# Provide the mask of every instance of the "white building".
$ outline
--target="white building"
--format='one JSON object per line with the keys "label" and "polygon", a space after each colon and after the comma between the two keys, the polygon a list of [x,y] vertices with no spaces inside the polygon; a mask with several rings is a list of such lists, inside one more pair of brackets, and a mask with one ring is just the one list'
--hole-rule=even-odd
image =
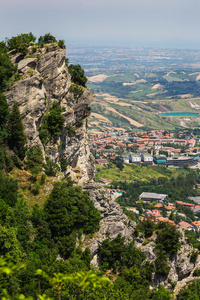
{"label": "white building", "polygon": [[151,154],[146,153],[145,154],[141,154],[141,160],[144,162],[153,162],[153,156],[149,155]]}
{"label": "white building", "polygon": [[129,156],[123,156],[123,162],[125,163],[129,163]]}
{"label": "white building", "polygon": [[136,163],[141,162],[141,156],[138,154],[131,154],[129,155],[130,159],[131,164],[132,163]]}
{"label": "white building", "polygon": [[144,192],[139,196],[139,200],[148,201],[156,201],[161,202],[165,201],[165,200],[168,195],[166,194],[160,194],[148,192]]}

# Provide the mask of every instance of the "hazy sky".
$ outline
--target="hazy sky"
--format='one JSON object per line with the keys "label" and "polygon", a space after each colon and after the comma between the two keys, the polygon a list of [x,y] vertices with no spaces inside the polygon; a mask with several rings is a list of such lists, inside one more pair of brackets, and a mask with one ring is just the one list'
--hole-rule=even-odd
{"label": "hazy sky", "polygon": [[50,32],[58,38],[65,40],[66,45],[71,44],[88,45],[116,45],[147,46],[193,48],[200,49],[200,0],[97,0],[17,0],[0,0],[0,37],[2,41],[4,38],[23,33],[32,32],[38,37],[46,33]]}

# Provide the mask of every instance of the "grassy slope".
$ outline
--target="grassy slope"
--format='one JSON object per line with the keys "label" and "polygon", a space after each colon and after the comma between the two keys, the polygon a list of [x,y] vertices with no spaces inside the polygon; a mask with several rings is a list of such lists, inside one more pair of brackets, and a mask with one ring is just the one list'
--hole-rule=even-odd
{"label": "grassy slope", "polygon": [[116,166],[111,167],[113,168],[108,169],[108,167],[101,166],[97,166],[96,181],[97,181],[101,178],[105,178],[109,180],[114,180],[121,181],[128,180],[126,181],[145,180],[149,180],[152,178],[165,177],[167,178],[176,177],[180,174],[185,174],[185,175],[189,172],[185,169],[179,168],[169,168],[158,166],[146,166],[140,165],[124,164],[124,168],[121,172]]}
{"label": "grassy slope", "polygon": [[[25,170],[20,170],[16,168],[14,168],[10,173],[11,177],[18,180],[19,188],[19,194],[23,195],[24,198],[27,203],[28,206],[31,207],[37,204],[42,208],[48,196],[53,188],[53,183],[59,179],[55,177],[46,177],[45,183],[44,184],[40,186],[39,193],[38,195],[33,195],[33,194],[30,190],[31,182],[30,177],[31,179],[31,173]],[[40,183],[40,174],[37,179],[37,183]]]}

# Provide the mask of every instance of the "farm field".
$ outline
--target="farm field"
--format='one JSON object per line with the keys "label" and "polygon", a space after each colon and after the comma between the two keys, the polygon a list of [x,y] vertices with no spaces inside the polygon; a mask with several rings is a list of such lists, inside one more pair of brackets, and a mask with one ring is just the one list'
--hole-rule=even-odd
{"label": "farm field", "polygon": [[98,114],[107,119],[107,122],[93,115],[90,118],[90,129],[95,130],[105,129],[105,126],[121,127],[127,130],[132,130],[140,128],[155,129],[171,129],[189,127],[195,127],[199,125],[200,117],[173,117],[161,115],[158,113],[172,112],[199,113],[200,109],[200,95],[199,72],[193,73],[191,71],[181,72],[154,71],[156,72],[134,73],[136,74],[128,73],[114,74],[107,77],[104,75],[99,82],[90,82],[90,77],[88,77],[88,86],[96,95],[96,100],[91,104],[92,112]]}

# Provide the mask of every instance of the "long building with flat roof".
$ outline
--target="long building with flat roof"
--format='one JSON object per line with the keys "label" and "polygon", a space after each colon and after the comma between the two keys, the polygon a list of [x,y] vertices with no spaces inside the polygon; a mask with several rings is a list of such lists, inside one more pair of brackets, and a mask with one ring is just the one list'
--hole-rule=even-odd
{"label": "long building with flat roof", "polygon": [[158,201],[163,202],[166,198],[169,195],[164,194],[160,194],[147,192],[143,192],[139,197],[140,200],[149,201]]}

